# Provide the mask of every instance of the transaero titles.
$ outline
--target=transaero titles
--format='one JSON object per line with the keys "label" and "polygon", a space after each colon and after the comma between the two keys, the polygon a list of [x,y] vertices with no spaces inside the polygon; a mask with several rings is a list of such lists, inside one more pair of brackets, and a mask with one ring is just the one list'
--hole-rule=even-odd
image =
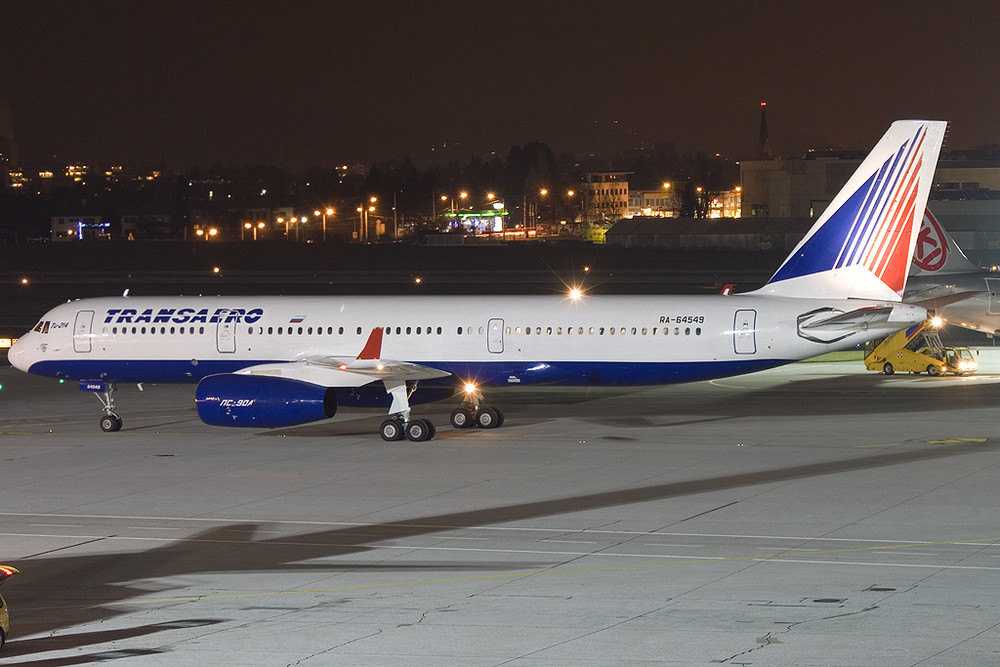
{"label": "transaero titles", "polygon": [[188,323],[216,323],[220,322],[231,323],[255,323],[263,317],[264,312],[262,308],[256,308],[248,310],[239,308],[218,308],[213,311],[207,308],[197,310],[193,308],[166,308],[154,309],[148,308],[140,312],[136,309],[108,309],[104,320],[104,324],[171,323],[181,324]]}

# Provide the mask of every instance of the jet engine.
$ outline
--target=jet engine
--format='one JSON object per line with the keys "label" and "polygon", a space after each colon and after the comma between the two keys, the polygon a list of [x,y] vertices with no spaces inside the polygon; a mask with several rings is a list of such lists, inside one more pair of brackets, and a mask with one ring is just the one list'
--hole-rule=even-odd
{"label": "jet engine", "polygon": [[298,425],[330,418],[335,415],[337,408],[337,394],[335,389],[288,378],[234,374],[217,374],[205,377],[199,382],[195,397],[198,413],[202,421],[208,425],[263,428],[274,428]]}

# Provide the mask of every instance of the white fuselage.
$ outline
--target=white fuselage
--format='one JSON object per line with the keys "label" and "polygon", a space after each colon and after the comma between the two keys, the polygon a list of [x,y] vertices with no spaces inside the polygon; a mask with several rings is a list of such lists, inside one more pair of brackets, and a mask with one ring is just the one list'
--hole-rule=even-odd
{"label": "white fuselage", "polygon": [[259,364],[357,356],[374,328],[385,328],[380,357],[417,363],[452,373],[455,381],[475,380],[483,384],[545,382],[580,384],[641,384],[679,382],[735,375],[854,346],[924,319],[924,310],[896,303],[890,322],[852,327],[820,337],[802,334],[802,317],[816,311],[851,311],[868,306],[887,306],[881,301],[788,298],[750,294],[725,296],[584,296],[575,300],[564,296],[356,297],[120,297],[72,301],[54,308],[10,350],[9,359],[19,369],[47,376],[127,382],[195,382],[209,374],[235,371]]}

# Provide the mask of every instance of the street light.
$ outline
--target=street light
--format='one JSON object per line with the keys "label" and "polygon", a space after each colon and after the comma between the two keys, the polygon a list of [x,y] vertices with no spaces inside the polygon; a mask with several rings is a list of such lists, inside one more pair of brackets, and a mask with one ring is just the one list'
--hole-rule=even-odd
{"label": "street light", "polygon": [[318,217],[322,215],[322,239],[325,244],[326,240],[327,216],[333,216],[335,212],[334,208],[328,207],[322,211],[318,209],[314,211],[314,215]]}

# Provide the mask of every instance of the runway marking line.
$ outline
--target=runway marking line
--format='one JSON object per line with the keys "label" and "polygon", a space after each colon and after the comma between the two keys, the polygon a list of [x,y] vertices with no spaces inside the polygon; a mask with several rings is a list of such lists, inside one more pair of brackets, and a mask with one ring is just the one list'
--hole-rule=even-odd
{"label": "runway marking line", "polygon": [[[475,581],[524,578],[544,575],[573,574],[704,563],[734,562],[741,561],[813,564],[856,565],[883,567],[889,566],[949,569],[977,569],[1000,570],[998,567],[919,564],[904,564],[837,561],[816,561],[789,559],[789,552],[765,556],[742,556],[711,558],[698,558],[687,560],[587,568],[559,569],[546,569],[541,571],[394,582],[375,584],[359,584],[326,588],[234,594],[184,596],[103,603],[106,607],[129,606],[208,600],[236,599],[322,593],[339,591]],[[800,557],[831,554],[897,549],[905,545],[884,545],[817,551],[796,551],[794,555]],[[982,538],[978,539],[916,543],[920,546],[934,546],[968,544],[972,545],[995,546],[1000,538]]]}

